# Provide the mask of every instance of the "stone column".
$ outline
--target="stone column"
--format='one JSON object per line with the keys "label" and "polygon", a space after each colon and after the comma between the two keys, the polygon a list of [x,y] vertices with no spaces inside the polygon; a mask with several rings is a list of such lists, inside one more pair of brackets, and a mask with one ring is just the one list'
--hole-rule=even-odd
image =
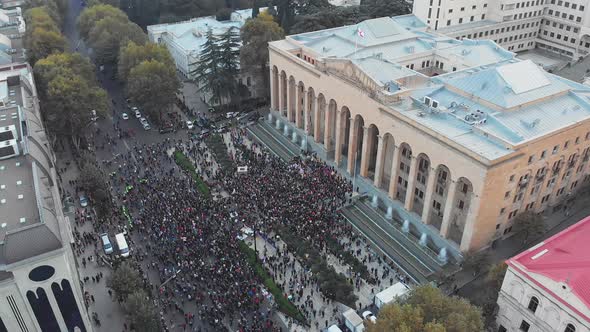
{"label": "stone column", "polygon": [[355,172],[354,168],[356,163],[356,159],[358,139],[357,134],[358,130],[357,128],[358,124],[355,118],[350,118],[350,125],[349,140],[348,151],[347,170],[350,175],[354,176]]}
{"label": "stone column", "polygon": [[281,75],[279,73],[279,79],[278,77],[279,82],[278,87],[279,91],[278,92],[278,108],[277,110],[280,116],[282,116],[284,111],[283,107],[285,100],[285,93],[284,95],[285,85]]}
{"label": "stone column", "polygon": [[391,181],[390,181],[388,193],[390,198],[395,200],[396,199],[397,183],[399,171],[400,155],[399,147],[393,146],[394,150],[392,160],[392,166],[390,174],[391,174]]}
{"label": "stone column", "polygon": [[307,95],[305,101],[306,105],[304,109],[304,130],[307,136],[309,136],[310,130],[310,116],[311,108],[314,107],[314,101],[312,98],[308,98],[310,97],[308,92],[306,92]]}
{"label": "stone column", "polygon": [[325,120],[324,129],[324,146],[327,152],[328,151],[332,148],[331,147],[330,134],[332,130],[331,125],[331,117],[330,104],[326,105],[325,113],[325,117],[324,122]]}
{"label": "stone column", "polygon": [[360,175],[364,177],[368,177],[368,173],[370,154],[370,150],[369,148],[371,144],[370,145],[369,138],[369,127],[363,127],[363,143],[361,149],[361,166]]}
{"label": "stone column", "polygon": [[276,105],[277,102],[275,94],[276,93],[275,88],[275,76],[272,68],[270,68],[270,81],[269,79],[270,85],[271,107],[271,111],[276,111],[277,108]]}
{"label": "stone column", "polygon": [[452,179],[449,184],[445,205],[442,223],[440,231],[440,235],[445,238],[447,238],[450,225],[452,211],[454,210],[454,202],[456,194],[456,189],[457,183]]}
{"label": "stone column", "polygon": [[294,117],[295,113],[296,104],[294,99],[296,98],[296,88],[292,82],[288,81],[287,84],[288,87],[287,92],[287,117],[289,122],[293,122],[295,121]]}
{"label": "stone column", "polygon": [[428,224],[430,223],[431,212],[432,206],[432,201],[433,193],[435,189],[436,175],[436,170],[430,170],[428,176],[426,189],[424,201],[424,205],[422,213],[422,219],[423,223]]}
{"label": "stone column", "polygon": [[296,108],[296,115],[295,119],[297,128],[302,128],[303,124],[303,120],[302,117],[304,111],[306,107],[305,102],[305,90],[301,91],[302,87],[300,86],[296,86],[297,93],[297,97],[296,99],[297,103]]}
{"label": "stone column", "polygon": [[379,188],[381,185],[383,173],[383,167],[385,155],[385,151],[384,140],[382,136],[378,136],[378,141],[377,152],[376,163],[375,172],[374,183],[375,187]]}
{"label": "stone column", "polygon": [[320,123],[320,110],[321,106],[318,102],[318,100],[316,97],[315,103],[314,110],[315,108],[314,117],[314,139],[316,143],[319,143],[320,141],[321,124]]}
{"label": "stone column", "polygon": [[475,229],[476,218],[479,211],[481,200],[480,202],[479,196],[475,195],[475,193],[471,193],[470,197],[469,206],[469,210],[466,219],[462,237],[460,245],[460,250],[467,253],[471,248],[471,244]]}
{"label": "stone column", "polygon": [[416,181],[417,166],[418,158],[413,156],[412,155],[410,163],[410,169],[408,177],[408,185],[405,198],[404,208],[409,211],[411,211],[413,207],[414,201],[415,179]]}
{"label": "stone column", "polygon": [[340,164],[341,158],[342,145],[343,137],[343,130],[342,125],[341,112],[340,110],[336,110],[336,116],[335,147],[334,160],[337,166],[341,165]]}

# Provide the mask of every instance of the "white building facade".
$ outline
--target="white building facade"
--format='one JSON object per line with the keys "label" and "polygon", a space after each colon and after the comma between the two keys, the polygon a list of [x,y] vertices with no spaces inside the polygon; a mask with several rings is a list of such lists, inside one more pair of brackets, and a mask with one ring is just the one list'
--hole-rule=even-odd
{"label": "white building facade", "polygon": [[586,10],[589,4],[589,0],[530,0],[526,1],[498,0],[476,0],[472,1],[462,0],[414,0],[413,5],[413,13],[423,20],[431,28],[454,38],[485,39],[490,39],[507,49],[511,51],[522,51],[535,48],[544,49],[576,60],[587,55],[590,50],[590,12]]}
{"label": "white building facade", "polygon": [[507,261],[508,267],[498,299],[499,311],[497,317],[498,332],[516,331],[531,332],[590,332],[590,310],[587,289],[590,273],[586,263],[589,257],[587,239],[590,234],[590,218],[586,218],[551,238],[529,249]]}
{"label": "white building facade", "polygon": [[0,282],[0,332],[67,331],[93,331],[83,299],[83,292],[72,248],[73,238],[69,218],[65,217],[58,185],[58,178],[55,164],[56,160],[42,124],[37,95],[31,68],[28,64],[12,64],[0,66]]}

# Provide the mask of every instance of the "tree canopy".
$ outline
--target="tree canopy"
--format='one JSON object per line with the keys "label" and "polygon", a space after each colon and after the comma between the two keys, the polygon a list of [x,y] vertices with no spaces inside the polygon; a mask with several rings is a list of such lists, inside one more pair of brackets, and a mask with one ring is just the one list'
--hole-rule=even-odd
{"label": "tree canopy", "polygon": [[131,41],[125,46],[121,48],[118,63],[118,77],[123,81],[127,81],[131,69],[146,60],[155,60],[174,68],[175,65],[169,52],[165,46],[154,43],[147,43],[144,45],[137,44]]}
{"label": "tree canopy", "polygon": [[80,185],[91,199],[97,210],[99,217],[104,218],[108,217],[111,211],[110,209],[112,205],[111,198],[106,176],[98,166],[89,158],[88,158],[82,166],[79,176],[79,181]]}
{"label": "tree canopy", "polygon": [[258,71],[264,80],[264,84],[268,87],[268,77],[267,64],[269,60],[268,42],[284,38],[284,31],[274,20],[273,16],[266,11],[262,11],[256,18],[248,19],[241,30],[241,37],[243,45],[240,51],[240,62],[242,71],[247,71],[254,70]]}
{"label": "tree canopy", "polygon": [[163,111],[167,111],[174,101],[176,97],[176,93],[180,87],[180,83],[176,74],[174,66],[154,60],[145,60],[131,69],[127,82],[127,92],[129,97],[139,106],[147,112],[151,120],[159,123],[161,120],[161,115]]}
{"label": "tree canopy", "polygon": [[401,332],[464,332],[483,331],[483,324],[480,309],[470,304],[464,299],[446,296],[440,290],[429,285],[425,285],[414,288],[401,303],[396,303],[385,306],[380,312],[379,317],[375,324],[368,324],[367,328],[368,332],[386,331]]}
{"label": "tree canopy", "polygon": [[516,217],[513,223],[514,227],[514,232],[522,234],[525,243],[529,241],[529,240],[533,240],[541,236],[545,231],[545,226],[543,218],[540,214],[537,214],[530,211],[526,211],[516,216]]}
{"label": "tree canopy", "polygon": [[128,262],[124,262],[120,264],[106,280],[106,284],[108,288],[112,289],[115,293],[119,300],[125,300],[132,294],[140,290],[141,290],[142,282],[141,278],[139,274],[136,270],[132,268]]}
{"label": "tree canopy", "polygon": [[155,308],[151,301],[145,292],[141,290],[137,290],[128,296],[127,300],[124,307],[130,318],[132,324],[135,328],[136,331],[151,332],[160,332],[161,328]]}
{"label": "tree canopy", "polygon": [[33,64],[40,59],[57,52],[64,52],[66,45],[66,40],[61,34],[60,30],[56,22],[49,12],[46,6],[32,8],[26,11],[24,16],[28,26],[24,38],[24,45],[28,52],[28,60]]}
{"label": "tree canopy", "polygon": [[89,38],[90,32],[95,25],[101,20],[108,17],[114,18],[123,21],[127,21],[128,19],[126,14],[121,10],[110,5],[102,4],[89,7],[82,11],[78,19],[78,29],[81,37],[85,40]]}
{"label": "tree canopy", "polygon": [[90,32],[88,40],[94,51],[96,59],[98,63],[116,63],[118,58],[120,46],[125,45],[130,41],[139,44],[145,44],[147,41],[147,37],[141,28],[137,25],[127,20],[122,21],[114,17],[106,17],[97,22]]}
{"label": "tree canopy", "polygon": [[92,115],[90,111],[94,110],[99,114],[105,114],[108,108],[108,100],[106,92],[97,86],[93,68],[88,59],[76,53],[55,53],[37,62],[34,67],[34,73],[39,89],[42,113],[47,123],[49,131],[61,136],[78,136],[82,134],[89,123]]}

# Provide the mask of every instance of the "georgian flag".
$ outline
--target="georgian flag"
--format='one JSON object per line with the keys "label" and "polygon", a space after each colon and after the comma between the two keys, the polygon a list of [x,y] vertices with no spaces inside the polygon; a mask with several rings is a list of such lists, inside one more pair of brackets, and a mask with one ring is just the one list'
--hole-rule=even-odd
{"label": "georgian flag", "polygon": [[357,29],[357,33],[359,37],[364,38],[365,36],[365,34],[363,30],[359,27]]}

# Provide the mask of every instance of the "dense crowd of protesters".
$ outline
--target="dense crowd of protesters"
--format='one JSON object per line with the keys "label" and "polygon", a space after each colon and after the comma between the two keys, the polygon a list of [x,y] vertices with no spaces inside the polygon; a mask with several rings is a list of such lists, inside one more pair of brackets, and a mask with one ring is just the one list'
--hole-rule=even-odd
{"label": "dense crowd of protesters", "polygon": [[[275,308],[240,249],[238,237],[244,225],[256,228],[260,234],[275,234],[278,227],[285,227],[296,236],[307,241],[323,253],[328,251],[327,240],[339,241],[348,248],[360,247],[360,239],[337,212],[352,189],[350,183],[324,162],[313,157],[296,158],[287,163],[255,147],[246,144],[242,131],[234,129],[230,136],[230,152],[237,165],[248,167],[246,173],[225,174],[215,164],[214,157],[204,143],[198,138],[165,141],[149,145],[137,145],[128,152],[100,162],[99,167],[110,170],[108,175],[115,202],[111,218],[99,220],[83,214],[77,215],[75,231],[77,253],[81,256],[99,231],[119,232],[124,229],[129,231],[134,265],[144,278],[145,287],[158,302],[162,323],[168,328],[176,323],[163,318],[168,311],[176,311],[184,317],[183,329],[201,330],[202,324],[193,324],[196,317],[212,330],[224,330],[226,325],[237,331],[281,331],[272,318]],[[331,315],[311,300],[315,292],[320,292],[318,281],[304,271],[296,275],[295,257],[288,255],[286,248],[278,248],[276,255],[264,260],[272,275],[279,276],[285,295],[290,294],[311,323],[318,327],[318,322]],[[218,192],[227,193],[207,199],[197,190],[193,180],[176,165],[172,151],[181,151],[193,160],[205,180]],[[370,273],[378,279],[392,277],[408,282],[407,278],[397,271],[385,269],[380,276],[375,268]],[[94,232],[80,232],[77,227],[87,221],[94,225]],[[94,240],[94,254],[88,258],[98,260],[101,253],[100,243]],[[158,282],[149,281],[149,274],[156,274],[159,278]],[[358,288],[362,280],[356,275],[355,284]],[[303,292],[304,287],[311,289],[311,295]],[[367,255],[362,261],[376,259]],[[81,261],[86,267],[86,257]]]}

